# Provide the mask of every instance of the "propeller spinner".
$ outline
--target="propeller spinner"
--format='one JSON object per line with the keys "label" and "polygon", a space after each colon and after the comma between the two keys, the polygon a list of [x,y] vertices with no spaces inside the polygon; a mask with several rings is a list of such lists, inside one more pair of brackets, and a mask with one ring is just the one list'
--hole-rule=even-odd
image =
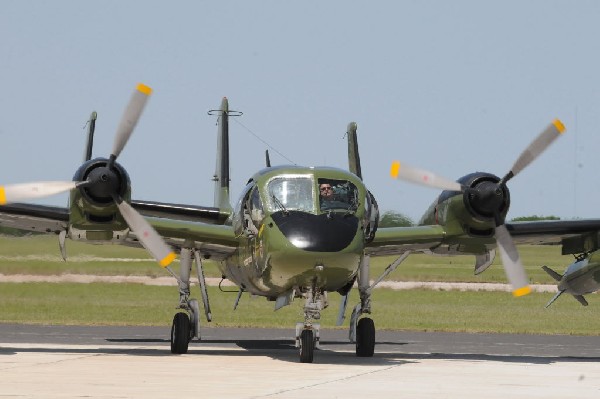
{"label": "propeller spinner", "polygon": [[390,173],[393,178],[400,179],[414,183],[440,189],[463,192],[467,192],[473,200],[474,206],[492,215],[495,221],[495,236],[507,277],[513,289],[513,295],[518,296],[529,294],[531,289],[516,247],[505,225],[505,221],[501,218],[499,209],[504,192],[507,192],[506,183],[519,173],[539,156],[543,152],[566,130],[560,119],[555,119],[547,128],[543,130],[529,146],[523,151],[510,170],[498,183],[487,182],[476,189],[472,188],[422,169],[412,167],[396,161],[392,163]]}
{"label": "propeller spinner", "polygon": [[84,187],[89,191],[99,193],[112,199],[116,204],[121,214],[140,242],[162,267],[168,266],[175,258],[175,254],[151,225],[145,220],[143,216],[123,200],[117,192],[118,185],[113,182],[116,176],[114,172],[116,160],[127,143],[152,92],[150,87],[140,83],[136,88],[124,112],[116,133],[112,152],[106,166],[95,169],[86,181],[43,182],[19,184],[0,186],[0,205],[18,201],[44,197],[68,191],[78,187]]}

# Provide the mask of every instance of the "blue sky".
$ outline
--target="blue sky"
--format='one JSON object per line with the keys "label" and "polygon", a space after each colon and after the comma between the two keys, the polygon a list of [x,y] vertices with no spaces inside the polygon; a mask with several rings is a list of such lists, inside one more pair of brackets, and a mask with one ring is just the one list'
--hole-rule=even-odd
{"label": "blue sky", "polygon": [[[596,202],[600,187],[597,170],[600,162],[594,155],[600,144],[600,1],[330,1],[326,2],[246,1],[50,1],[0,1],[0,182],[4,184],[43,180],[70,180],[82,160],[85,140],[84,124],[92,110],[98,111],[94,155],[107,156],[124,107],[136,83],[145,82],[155,91],[133,136],[120,158],[132,178],[134,198],[212,206],[216,139],[215,119],[206,112],[217,107],[223,95],[228,97],[231,108],[245,114],[231,123],[232,189],[235,198],[250,175],[263,166],[265,145],[251,134],[246,127],[297,164],[347,167],[345,129],[349,121],[357,121],[364,179],[384,210],[398,210],[417,220],[436,195],[436,191],[389,179],[389,165],[395,158],[454,179],[477,170],[503,175],[533,138],[555,118],[563,120],[568,130],[542,157],[509,183],[512,201],[509,217],[537,214],[585,218],[600,216]],[[43,203],[65,205],[67,195],[48,198]],[[289,163],[271,150],[273,164]]]}

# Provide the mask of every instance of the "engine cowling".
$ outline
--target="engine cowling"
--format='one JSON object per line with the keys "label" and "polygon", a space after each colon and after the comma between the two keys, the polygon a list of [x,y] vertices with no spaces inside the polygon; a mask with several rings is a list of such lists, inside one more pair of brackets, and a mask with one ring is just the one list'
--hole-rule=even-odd
{"label": "engine cowling", "polygon": [[497,220],[504,221],[510,206],[510,193],[505,184],[498,185],[500,178],[492,174],[481,172],[476,172],[462,177],[458,181],[462,186],[467,187],[464,192],[447,190],[442,192],[436,201],[432,205],[422,219],[420,224],[438,224],[447,226],[449,230],[458,229],[471,236],[489,237],[493,236]]}
{"label": "engine cowling", "polygon": [[73,180],[89,182],[76,189],[71,191],[70,200],[70,236],[74,239],[112,241],[124,239],[129,230],[127,223],[123,219],[113,198],[117,197],[129,202],[131,198],[131,182],[128,174],[122,166],[115,162],[111,168],[108,167],[109,160],[105,158],[96,158],[82,164],[75,173]]}
{"label": "engine cowling", "polygon": [[458,181],[468,188],[463,194],[463,200],[466,208],[473,217],[480,221],[486,222],[490,221],[494,222],[498,218],[503,221],[507,213],[510,206],[510,194],[509,190],[505,184],[498,185],[501,179],[493,174],[478,172],[463,177]]}

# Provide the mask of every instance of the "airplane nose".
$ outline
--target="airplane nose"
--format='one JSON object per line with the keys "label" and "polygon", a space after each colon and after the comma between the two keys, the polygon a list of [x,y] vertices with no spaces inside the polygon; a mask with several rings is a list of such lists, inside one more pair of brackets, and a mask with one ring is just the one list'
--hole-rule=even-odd
{"label": "airplane nose", "polygon": [[349,246],[357,234],[359,222],[357,217],[352,214],[334,213],[317,215],[296,211],[288,211],[287,214],[283,212],[279,212],[272,214],[272,219],[284,236],[288,239],[290,243],[296,247],[307,251],[322,252],[338,252]]}

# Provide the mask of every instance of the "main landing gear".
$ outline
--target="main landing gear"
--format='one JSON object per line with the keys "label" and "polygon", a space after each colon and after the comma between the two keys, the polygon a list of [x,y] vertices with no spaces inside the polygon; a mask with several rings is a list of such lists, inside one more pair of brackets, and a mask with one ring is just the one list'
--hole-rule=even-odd
{"label": "main landing gear", "polygon": [[179,312],[174,317],[172,326],[171,331],[171,353],[178,354],[183,354],[187,353],[188,349],[188,345],[192,338],[193,338],[191,325],[190,318],[187,313],[183,312]]}
{"label": "main landing gear", "polygon": [[384,278],[398,267],[409,255],[410,251],[404,253],[385,269],[381,276],[371,284],[369,279],[370,263],[370,257],[365,255],[360,265],[358,277],[358,287],[361,302],[354,307],[351,318],[349,337],[351,342],[355,342],[356,346],[356,357],[372,357],[374,354],[376,332],[374,323],[372,319],[368,317],[360,317],[371,312],[371,297],[372,291]]}
{"label": "main landing gear", "polygon": [[175,354],[187,354],[189,342],[194,338],[200,339],[199,330],[199,320],[200,314],[198,301],[195,299],[190,299],[190,275],[192,263],[192,252],[194,253],[199,283],[203,301],[206,318],[209,323],[212,319],[204,275],[203,266],[199,252],[188,248],[182,248],[180,256],[180,273],[178,277],[173,274],[177,279],[179,284],[180,297],[178,309],[185,310],[175,314],[172,325],[171,332],[171,352]]}

